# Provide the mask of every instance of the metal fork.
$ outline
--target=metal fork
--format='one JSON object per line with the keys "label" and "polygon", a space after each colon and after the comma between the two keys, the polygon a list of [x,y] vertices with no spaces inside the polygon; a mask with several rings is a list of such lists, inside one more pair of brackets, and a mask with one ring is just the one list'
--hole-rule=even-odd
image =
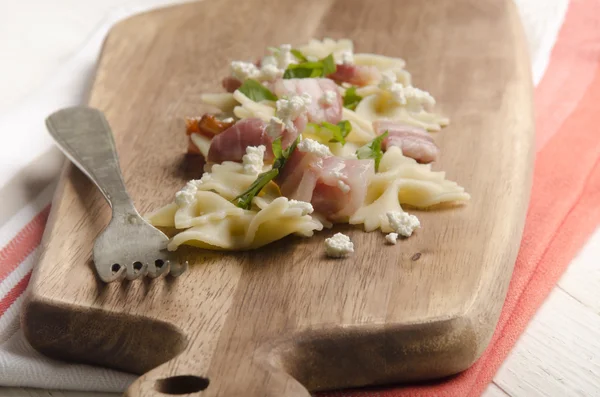
{"label": "metal fork", "polygon": [[139,215],[126,191],[116,152],[113,136],[107,121],[102,112],[96,109],[85,107],[74,107],[61,110],[49,116],[46,120],[47,128],[59,147],[68,158],[96,184],[112,208],[112,218],[109,224],[96,240],[93,249],[93,259],[98,276],[106,283],[125,278],[132,280],[147,275],[153,278],[170,272],[171,276],[178,276],[187,269],[187,262],[179,264],[166,249],[168,238],[165,234],[152,226]]}

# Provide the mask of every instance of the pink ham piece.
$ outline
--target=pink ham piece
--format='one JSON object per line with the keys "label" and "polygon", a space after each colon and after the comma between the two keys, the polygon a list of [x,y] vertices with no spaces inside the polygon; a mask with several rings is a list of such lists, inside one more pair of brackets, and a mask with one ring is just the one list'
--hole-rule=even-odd
{"label": "pink ham piece", "polygon": [[368,65],[338,64],[335,72],[327,77],[338,83],[343,83],[343,82],[359,86],[364,86],[377,83],[381,78],[381,72],[374,66]]}
{"label": "pink ham piece", "polygon": [[368,182],[375,173],[373,160],[366,160],[344,159],[336,156],[332,156],[323,160],[323,170],[315,188],[312,197],[311,202],[315,211],[324,215],[331,221],[341,221],[345,220],[357,211],[363,203],[366,196]]}
{"label": "pink ham piece", "polygon": [[315,154],[301,151],[297,149],[291,153],[284,167],[280,172],[276,181],[283,195],[289,198],[307,202],[311,202],[311,199],[318,180],[323,170],[323,160]]}
{"label": "pink ham piece", "polygon": [[[293,79],[282,79],[275,81],[272,85],[273,92],[280,98],[284,96],[308,94],[311,98],[312,102],[308,110],[307,119],[308,122],[319,123],[326,121],[335,124],[342,120],[342,96],[340,95],[336,84],[332,80],[324,78],[313,78],[297,79]],[[333,91],[336,95],[335,99],[331,104],[325,103],[323,99],[326,91]],[[300,132],[304,129],[306,123],[304,120],[302,125],[295,124]]]}
{"label": "pink ham piece", "polygon": [[246,153],[246,148],[250,146],[255,146],[264,145],[266,149],[264,157],[265,162],[270,162],[274,159],[274,155],[272,151],[272,138],[266,133],[266,123],[257,118],[248,118],[238,122],[213,138],[209,151],[207,161],[211,163],[221,163],[224,161],[230,161],[241,162],[243,157]]}
{"label": "pink ham piece", "polygon": [[343,221],[353,214],[363,204],[367,191],[367,185],[370,178],[374,173],[374,162],[370,160],[362,160],[344,159],[334,156],[321,158],[312,153],[307,153],[295,150],[288,160],[277,181],[283,195],[291,199],[311,202],[315,210],[325,216],[331,221]]}
{"label": "pink ham piece", "polygon": [[439,149],[430,134],[423,128],[408,125],[393,121],[385,120],[379,120],[372,123],[376,134],[380,135],[388,130],[388,136],[383,140],[382,147],[384,151],[391,146],[396,146],[400,148],[405,156],[415,159],[417,162],[426,164],[437,160],[439,153]]}

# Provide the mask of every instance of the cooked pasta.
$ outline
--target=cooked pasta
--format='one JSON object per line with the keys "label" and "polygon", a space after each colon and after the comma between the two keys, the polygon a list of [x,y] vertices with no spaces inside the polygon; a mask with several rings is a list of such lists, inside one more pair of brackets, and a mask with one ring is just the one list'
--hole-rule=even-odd
{"label": "cooked pasta", "polygon": [[[469,200],[470,196],[457,183],[446,180],[444,172],[432,171],[430,162],[435,161],[440,151],[430,132],[440,130],[449,123],[449,119],[434,112],[436,101],[430,93],[414,86],[404,59],[369,53],[354,54],[353,41],[326,39],[295,48],[288,45],[268,48],[268,53],[257,63],[235,61],[231,62],[231,75],[224,78],[223,85],[229,93],[202,94],[202,103],[218,109],[218,113],[190,119],[188,130],[190,152],[202,155],[208,164],[201,179],[190,181],[175,196],[174,201],[147,216],[152,225],[176,230],[167,248],[173,251],[183,244],[213,250],[245,250],[258,248],[292,234],[307,237],[338,222],[362,225],[365,231],[382,230],[395,245],[397,236],[410,236],[421,223],[415,216],[406,214],[402,206],[421,209],[444,203],[457,204]],[[350,240],[336,235],[328,252],[341,258],[350,252]]]}

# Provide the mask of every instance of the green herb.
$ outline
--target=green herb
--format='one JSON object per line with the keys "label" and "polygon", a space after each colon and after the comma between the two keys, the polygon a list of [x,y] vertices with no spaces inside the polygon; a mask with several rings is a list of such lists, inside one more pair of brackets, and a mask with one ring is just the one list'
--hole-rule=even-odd
{"label": "green herb", "polygon": [[352,129],[351,123],[347,120],[343,120],[338,123],[334,125],[334,124],[327,122],[323,122],[320,124],[310,123],[307,125],[315,130],[315,134],[322,136],[330,142],[337,142],[345,145],[346,141],[345,139]]}
{"label": "green herb", "polygon": [[256,80],[252,79],[246,79],[242,85],[238,90],[250,99],[256,102],[264,100],[276,101],[278,99],[276,95],[272,93],[269,89]]}
{"label": "green herb", "polygon": [[308,62],[308,60],[304,54],[302,54],[302,52],[296,49],[291,49],[291,52],[296,58],[299,62]]}
{"label": "green herb", "polygon": [[323,77],[327,76],[336,72],[336,65],[332,54],[329,55],[320,61],[323,63]]}
{"label": "green herb", "polygon": [[296,64],[290,64],[284,73],[283,77],[284,79],[299,78],[310,78],[325,77],[335,72],[336,68],[335,62],[332,53],[326,57],[318,61],[310,62],[306,61]]}
{"label": "green herb", "polygon": [[364,98],[356,94],[356,87],[351,87],[346,90],[344,95],[343,98],[343,106],[351,110],[355,110],[360,101]]}
{"label": "green herb", "polygon": [[234,199],[233,201],[236,206],[245,209],[250,209],[253,198],[271,181],[279,174],[279,170],[274,168],[266,172],[261,173],[258,177],[250,186],[246,191]]}
{"label": "green herb", "polygon": [[378,171],[379,166],[383,153],[381,146],[383,141],[388,135],[387,129],[385,132],[374,139],[372,141],[361,147],[356,151],[357,159],[373,159],[375,163],[375,170]]}
{"label": "green herb", "polygon": [[244,209],[250,209],[253,198],[257,196],[266,185],[277,177],[281,169],[284,167],[287,160],[298,144],[300,140],[299,136],[286,150],[282,149],[280,136],[272,142],[272,149],[275,156],[275,161],[271,170],[261,173],[245,192],[233,199],[233,203],[237,206]]}

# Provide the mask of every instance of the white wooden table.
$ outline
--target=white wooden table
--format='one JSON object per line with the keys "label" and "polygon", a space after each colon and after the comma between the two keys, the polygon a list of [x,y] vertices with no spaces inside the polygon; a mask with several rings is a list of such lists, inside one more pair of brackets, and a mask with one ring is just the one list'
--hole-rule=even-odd
{"label": "white wooden table", "polygon": [[[600,396],[600,228],[570,266],[568,270],[529,326],[485,393],[486,397],[537,397]],[[123,0],[18,0],[0,0],[0,113],[4,112],[41,86],[82,43],[109,11],[123,4]],[[516,0],[523,17],[535,69],[542,70],[545,63],[542,53],[547,53],[553,42],[568,0]],[[89,393],[0,387],[0,396],[106,397],[118,395],[110,393]]]}

